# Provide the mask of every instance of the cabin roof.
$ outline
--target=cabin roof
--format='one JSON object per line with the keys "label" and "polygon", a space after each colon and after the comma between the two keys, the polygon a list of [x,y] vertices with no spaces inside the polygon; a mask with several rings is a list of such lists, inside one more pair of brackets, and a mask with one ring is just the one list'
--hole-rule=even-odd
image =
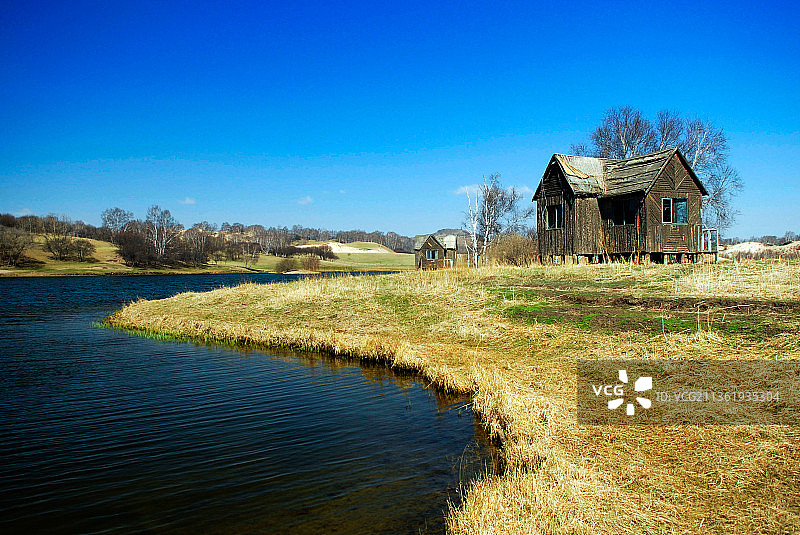
{"label": "cabin roof", "polygon": [[604,166],[605,190],[602,196],[613,196],[647,190],[677,149],[673,148],[631,158],[616,160],[607,160]]}
{"label": "cabin roof", "polygon": [[[610,197],[648,190],[672,156],[677,153],[704,195],[708,194],[705,188],[680,152],[676,147],[626,159],[611,159],[558,154],[554,154],[549,165],[558,164],[574,194],[580,196],[589,196]],[[541,187],[541,182],[532,199],[537,200]]]}
{"label": "cabin roof", "polygon": [[568,183],[569,183],[576,195],[597,194],[602,194],[604,189],[603,174],[603,159],[599,158],[569,155],[559,154],[554,154],[553,159],[560,167]]}
{"label": "cabin roof", "polygon": [[429,237],[433,237],[443,249],[456,249],[458,240],[456,235],[452,234],[443,235],[437,234],[428,234],[424,235],[419,235],[415,237],[414,244],[414,250],[420,250]]}

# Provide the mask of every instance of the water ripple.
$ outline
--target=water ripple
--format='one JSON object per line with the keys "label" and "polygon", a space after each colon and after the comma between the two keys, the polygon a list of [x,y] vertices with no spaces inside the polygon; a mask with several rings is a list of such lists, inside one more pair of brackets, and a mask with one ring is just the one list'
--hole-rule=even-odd
{"label": "water ripple", "polygon": [[265,353],[174,343],[163,343],[92,327],[92,323],[135,297],[161,298],[183,290],[201,291],[238,282],[239,276],[155,277],[36,279],[0,279],[0,404],[0,529],[1,533],[124,533],[135,532],[306,533],[415,533],[426,524],[431,532],[442,531],[447,498],[456,499],[463,451],[479,452],[465,461],[475,474],[489,461],[488,448],[471,418],[461,418],[463,400],[447,399],[420,383],[396,377],[382,368],[364,368],[295,353]]}

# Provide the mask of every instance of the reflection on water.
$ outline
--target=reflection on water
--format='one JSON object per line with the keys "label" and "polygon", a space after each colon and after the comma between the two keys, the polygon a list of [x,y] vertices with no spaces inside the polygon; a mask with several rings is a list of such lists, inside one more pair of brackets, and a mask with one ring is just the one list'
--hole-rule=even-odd
{"label": "reflection on water", "polygon": [[[377,367],[367,367],[307,354],[247,351],[182,343],[164,343],[95,327],[91,324],[132,299],[165,297],[181,291],[198,291],[239,283],[241,276],[203,276],[0,279],[0,459],[0,533],[219,532],[229,533],[396,533],[441,532],[448,499],[457,500],[459,483],[477,475],[490,460],[486,440],[463,399],[447,398],[418,382]],[[249,278],[262,283],[285,279],[274,275]]]}

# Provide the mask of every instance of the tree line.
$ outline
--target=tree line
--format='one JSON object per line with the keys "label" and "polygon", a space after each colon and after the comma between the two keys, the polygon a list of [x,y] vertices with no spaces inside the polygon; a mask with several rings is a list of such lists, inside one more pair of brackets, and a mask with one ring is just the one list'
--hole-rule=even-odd
{"label": "tree line", "polygon": [[86,262],[94,261],[95,246],[89,239],[105,239],[108,233],[80,221],[74,222],[65,216],[58,217],[54,215],[40,217],[32,215],[17,217],[10,214],[0,214],[0,265],[18,266],[27,261],[24,252],[34,245],[34,235],[41,235],[43,239],[42,248],[56,260]]}
{"label": "tree line", "polygon": [[362,230],[337,231],[309,228],[296,225],[290,228],[224,223],[220,226],[203,221],[186,228],[166,209],[153,204],[142,219],[135,218],[133,212],[117,207],[107,209],[101,213],[102,226],[98,227],[64,216],[49,215],[45,217],[33,215],[17,217],[10,214],[0,214],[0,262],[4,265],[19,265],[25,261],[24,251],[33,245],[35,235],[43,236],[43,248],[55,260],[92,261],[95,248],[90,239],[106,241],[115,244],[125,264],[138,267],[190,265],[199,266],[209,262],[242,261],[246,267],[254,265],[262,254],[288,258],[299,255],[305,258],[303,265],[318,266],[318,261],[336,259],[329,246],[297,247],[293,244],[299,241],[339,241],[345,243],[360,241],[373,241],[398,252],[413,251],[413,239],[393,232],[366,232]]}
{"label": "tree line", "polygon": [[110,229],[112,243],[117,244],[120,254],[126,262],[137,266],[182,263],[193,265],[202,265],[210,261],[237,260],[243,261],[246,267],[254,265],[262,254],[283,257],[302,255],[328,260],[336,258],[329,246],[297,247],[292,244],[301,241],[338,241],[346,243],[357,241],[374,241],[398,252],[413,246],[412,239],[393,232],[384,233],[377,231],[369,233],[361,230],[337,231],[308,228],[296,225],[292,227],[268,227],[225,222],[219,227],[206,221],[196,223],[186,230],[169,212],[154,204],[148,211],[145,220],[135,220],[132,213],[117,207],[106,210],[101,214],[104,228]]}

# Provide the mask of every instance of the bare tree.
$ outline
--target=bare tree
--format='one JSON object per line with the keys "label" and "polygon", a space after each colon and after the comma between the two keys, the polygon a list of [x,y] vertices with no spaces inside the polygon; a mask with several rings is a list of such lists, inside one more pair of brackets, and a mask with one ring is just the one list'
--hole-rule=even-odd
{"label": "bare tree", "polygon": [[166,257],[168,250],[177,237],[182,227],[173,217],[168,210],[163,210],[157,205],[152,205],[147,213],[146,226],[147,238],[158,260],[162,260]]}
{"label": "bare tree", "polygon": [[657,146],[658,150],[663,150],[681,145],[684,131],[684,124],[683,120],[678,113],[668,110],[660,110],[657,115],[656,124]]}
{"label": "bare tree", "polygon": [[727,156],[727,139],[722,128],[717,128],[709,121],[695,118],[686,122],[685,136],[680,144],[681,151],[687,159],[698,176],[704,175],[713,168],[724,163]]}
{"label": "bare tree", "polygon": [[27,216],[22,216],[16,219],[16,224],[17,228],[23,229],[32,234],[44,232],[43,219],[37,216],[33,215],[25,215]]}
{"label": "bare tree", "polygon": [[632,157],[652,151],[656,145],[656,137],[652,125],[642,114],[639,110],[627,106],[608,109],[605,113],[602,124],[590,135],[596,150],[596,156],[607,158],[614,158],[619,159]]}
{"label": "bare tree", "polygon": [[73,252],[73,246],[71,234],[72,228],[72,221],[65,215],[58,217],[52,214],[50,214],[43,219],[44,237],[44,249],[51,253],[54,259],[62,261],[69,259]]}
{"label": "bare tree", "polygon": [[392,231],[388,231],[385,236],[385,241],[384,245],[388,247],[394,251],[398,251],[401,247],[402,241],[402,237],[398,234]]}
{"label": "bare tree", "polygon": [[215,223],[210,223],[205,220],[199,223],[195,223],[192,227],[193,229],[197,229],[208,232],[213,232],[217,230]]}
{"label": "bare tree", "polygon": [[196,225],[184,232],[181,240],[185,250],[184,259],[190,263],[199,266],[206,263],[212,248],[212,234],[208,231],[202,229]]}
{"label": "bare tree", "polygon": [[735,220],[737,213],[732,206],[732,197],[744,187],[737,171],[729,165],[723,164],[715,167],[707,174],[704,182],[709,195],[703,199],[703,213],[706,225],[722,229],[729,228]]}
{"label": "bare tree", "polygon": [[95,245],[91,243],[91,241],[87,239],[76,239],[73,243],[73,251],[76,259],[80,262],[89,262],[94,260],[93,255],[96,251]]}
{"label": "bare tree", "polygon": [[570,144],[570,154],[580,156],[593,156],[594,154],[592,150],[584,143],[580,143],[576,144]]}
{"label": "bare tree", "polygon": [[470,192],[470,188],[468,185],[465,189],[468,202],[468,210],[465,214],[467,219],[466,220],[467,230],[471,239],[471,244],[466,245],[469,253],[471,257],[473,266],[478,268],[478,229],[479,207],[478,193],[476,190],[474,204]]}
{"label": "bare tree", "polygon": [[[483,178],[483,184],[479,185],[474,205],[467,189],[468,203],[467,222],[472,240],[473,260],[474,265],[478,265],[478,257],[486,258],[487,252],[497,238],[506,233],[519,230],[521,223],[536,212],[532,206],[520,211],[519,202],[524,196],[513,187],[503,188],[499,181],[500,175],[494,174]],[[480,241],[480,253],[477,252]]]}
{"label": "bare tree", "polygon": [[0,226],[0,264],[10,266],[17,266],[23,261],[25,249],[32,245],[33,239],[31,234],[20,229]]}
{"label": "bare tree", "polygon": [[244,262],[244,268],[251,268],[259,261],[261,247],[258,243],[248,239],[244,239],[238,243],[241,250],[241,256]]}
{"label": "bare tree", "polygon": [[101,215],[102,225],[110,230],[112,237],[112,242],[116,243],[117,236],[133,218],[133,213],[122,209],[118,207],[114,207],[103,211]]}

